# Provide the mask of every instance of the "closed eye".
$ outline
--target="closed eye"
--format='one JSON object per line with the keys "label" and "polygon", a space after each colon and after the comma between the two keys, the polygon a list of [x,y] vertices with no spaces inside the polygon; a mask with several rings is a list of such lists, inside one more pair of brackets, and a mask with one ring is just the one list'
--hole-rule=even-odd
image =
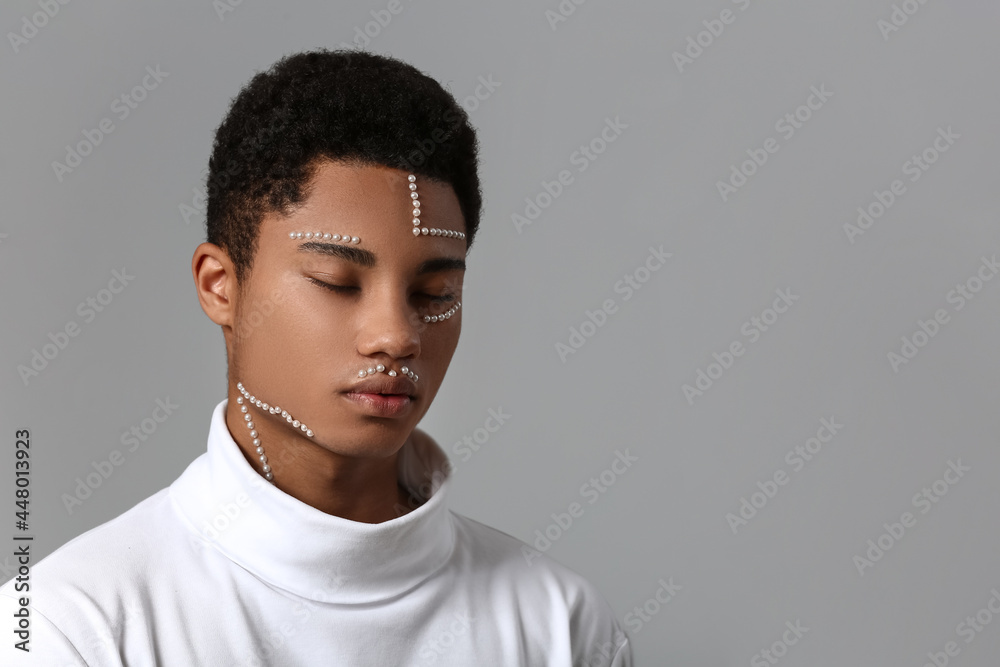
{"label": "closed eye", "polygon": [[360,287],[337,285],[335,285],[311,278],[310,277],[311,282],[326,289],[336,293],[349,293],[355,291],[359,291]]}
{"label": "closed eye", "polygon": [[[342,294],[354,293],[360,291],[361,287],[352,286],[336,285],[328,283],[310,277],[311,282],[328,290],[335,293]],[[449,293],[441,295],[434,295],[420,292],[415,295],[420,298],[428,300],[433,303],[450,303],[456,300],[456,293]]]}

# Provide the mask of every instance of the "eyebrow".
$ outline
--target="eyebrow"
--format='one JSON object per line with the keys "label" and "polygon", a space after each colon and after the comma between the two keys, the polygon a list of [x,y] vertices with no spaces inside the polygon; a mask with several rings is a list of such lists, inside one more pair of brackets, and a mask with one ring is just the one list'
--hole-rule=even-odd
{"label": "eyebrow", "polygon": [[[377,264],[377,259],[375,254],[368,250],[344,245],[316,242],[311,241],[298,245],[298,252],[308,252],[340,258],[366,268],[374,268]],[[416,274],[420,275],[449,270],[466,270],[466,264],[463,259],[456,257],[438,257],[424,261],[417,267]]]}

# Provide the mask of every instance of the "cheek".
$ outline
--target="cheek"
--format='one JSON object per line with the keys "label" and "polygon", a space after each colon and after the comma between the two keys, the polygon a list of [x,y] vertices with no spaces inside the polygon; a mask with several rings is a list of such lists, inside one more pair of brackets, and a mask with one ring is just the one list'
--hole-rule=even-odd
{"label": "cheek", "polygon": [[274,304],[262,318],[251,313],[244,318],[242,348],[246,360],[255,366],[261,374],[284,386],[293,387],[297,381],[321,373],[347,354],[349,350],[341,349],[343,341],[350,340],[346,334],[347,324],[331,309],[313,299],[286,296],[279,302]]}

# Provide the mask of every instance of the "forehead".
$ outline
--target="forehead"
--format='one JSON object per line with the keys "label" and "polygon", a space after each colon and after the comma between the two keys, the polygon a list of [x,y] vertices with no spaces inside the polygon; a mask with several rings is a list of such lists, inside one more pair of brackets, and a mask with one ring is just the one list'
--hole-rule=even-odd
{"label": "forehead", "polygon": [[[373,252],[379,259],[395,257],[419,259],[434,256],[464,257],[467,243],[461,238],[413,236],[413,201],[407,171],[376,165],[355,165],[342,162],[323,161],[316,167],[312,178],[305,189],[306,199],[289,215],[272,214],[265,216],[260,231],[262,246],[277,246],[300,256],[323,254],[296,252],[306,239],[293,240],[289,236],[296,232],[329,234],[360,239],[347,247]],[[457,197],[449,184],[432,181],[424,177],[417,176],[421,224],[451,231],[464,232],[464,220]]]}

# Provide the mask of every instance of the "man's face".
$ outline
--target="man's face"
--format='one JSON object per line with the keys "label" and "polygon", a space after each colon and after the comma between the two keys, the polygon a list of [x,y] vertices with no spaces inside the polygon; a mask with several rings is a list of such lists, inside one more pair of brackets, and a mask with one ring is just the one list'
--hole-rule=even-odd
{"label": "man's face", "polygon": [[[461,307],[449,319],[427,323],[423,316],[443,314],[462,300],[466,239],[427,235],[413,236],[411,192],[405,171],[379,166],[352,167],[343,163],[324,161],[315,173],[306,202],[288,217],[270,213],[262,222],[252,270],[236,305],[235,326],[226,333],[232,356],[232,377],[258,398],[289,413],[313,430],[312,442],[343,455],[384,457],[397,451],[427,410],[442,382],[460,336]],[[422,226],[464,232],[464,219],[452,187],[417,177]],[[394,400],[398,413],[390,417],[349,393],[368,380],[404,380],[403,366],[418,375],[407,391],[413,398]],[[256,407],[252,413],[264,438],[306,437],[278,416],[264,415]],[[289,238],[293,232],[328,233],[361,238],[358,244],[321,239]],[[386,371],[359,377],[359,372],[382,364]]]}

